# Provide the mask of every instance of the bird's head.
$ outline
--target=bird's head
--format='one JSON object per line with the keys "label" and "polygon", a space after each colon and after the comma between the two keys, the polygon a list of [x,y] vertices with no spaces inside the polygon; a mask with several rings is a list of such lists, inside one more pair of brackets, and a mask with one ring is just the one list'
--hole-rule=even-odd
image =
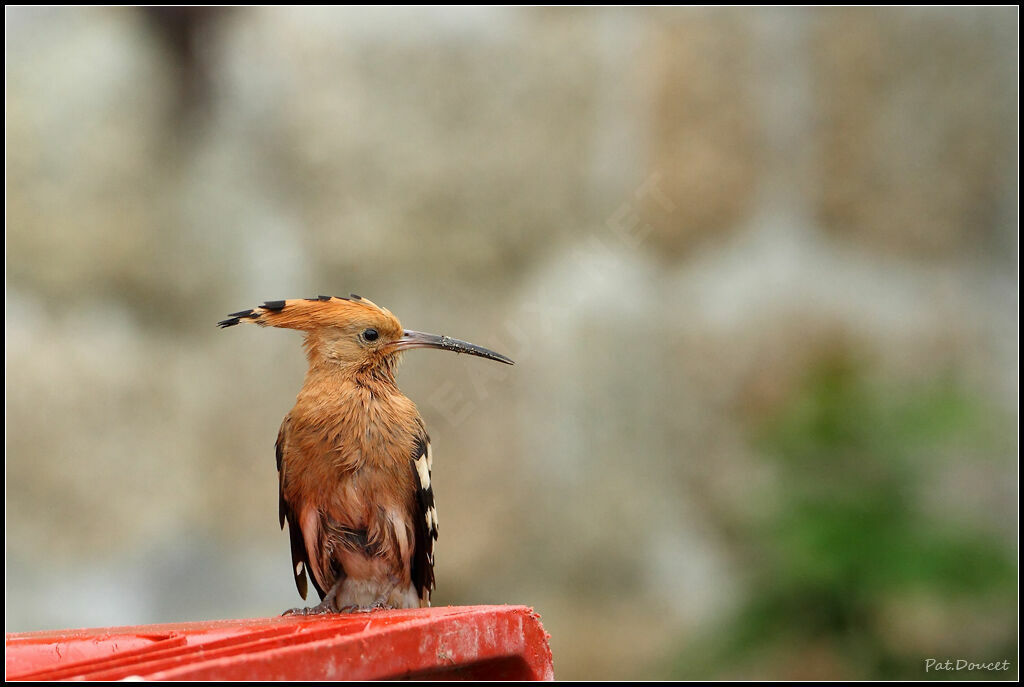
{"label": "bird's head", "polygon": [[392,370],[402,351],[414,348],[435,348],[482,357],[508,364],[514,364],[512,360],[503,355],[477,345],[449,337],[404,329],[398,319],[388,310],[354,294],[348,297],[325,297],[265,302],[262,306],[249,310],[237,312],[217,324],[223,328],[246,322],[305,331],[307,352],[311,363],[331,365],[354,371]]}

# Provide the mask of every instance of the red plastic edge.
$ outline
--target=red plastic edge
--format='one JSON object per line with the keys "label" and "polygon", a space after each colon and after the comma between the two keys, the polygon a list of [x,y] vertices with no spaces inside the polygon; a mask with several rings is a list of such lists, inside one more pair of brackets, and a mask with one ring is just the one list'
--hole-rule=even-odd
{"label": "red plastic edge", "polygon": [[6,679],[17,680],[43,680],[66,679],[113,680],[135,677],[156,680],[360,680],[406,678],[457,680],[553,680],[553,663],[547,635],[536,612],[525,606],[467,606],[306,617],[296,616],[256,619],[6,634]]}

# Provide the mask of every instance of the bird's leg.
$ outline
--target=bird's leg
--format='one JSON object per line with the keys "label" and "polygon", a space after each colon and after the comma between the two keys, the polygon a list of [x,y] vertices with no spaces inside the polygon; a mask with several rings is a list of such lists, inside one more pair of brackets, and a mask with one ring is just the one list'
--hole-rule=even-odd
{"label": "bird's leg", "polygon": [[398,578],[394,576],[390,576],[390,585],[387,590],[376,599],[369,606],[363,606],[355,604],[350,604],[339,608],[338,611],[342,613],[367,613],[379,610],[387,610],[396,608],[388,603],[389,598],[396,587],[398,583]]}
{"label": "bird's leg", "polygon": [[345,578],[341,577],[330,589],[319,604],[311,607],[302,607],[289,609],[282,614],[283,616],[294,615],[318,615],[339,612],[347,612],[342,609],[336,608],[335,604],[336,596]]}

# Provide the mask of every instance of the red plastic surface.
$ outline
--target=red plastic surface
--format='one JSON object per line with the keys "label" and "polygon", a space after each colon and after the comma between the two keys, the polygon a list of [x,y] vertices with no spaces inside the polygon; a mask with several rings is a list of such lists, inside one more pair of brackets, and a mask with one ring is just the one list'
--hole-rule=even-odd
{"label": "red plastic surface", "polygon": [[113,680],[135,677],[156,680],[359,680],[407,678],[455,680],[553,680],[553,665],[547,636],[535,611],[523,606],[467,606],[304,617],[298,616],[125,627],[6,634],[6,677],[12,680],[45,680],[68,679]]}

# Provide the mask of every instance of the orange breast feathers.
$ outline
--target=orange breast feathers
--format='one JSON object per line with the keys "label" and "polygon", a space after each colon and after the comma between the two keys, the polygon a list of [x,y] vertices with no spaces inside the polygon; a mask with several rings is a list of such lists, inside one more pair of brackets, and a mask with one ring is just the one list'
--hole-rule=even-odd
{"label": "orange breast feathers", "polygon": [[348,551],[386,560],[390,573],[408,584],[410,554],[415,535],[411,503],[419,488],[410,462],[424,427],[414,404],[396,389],[371,389],[346,379],[327,379],[320,375],[310,375],[285,423],[289,426],[281,447],[281,499],[298,518],[306,551],[311,552],[309,564],[317,586],[328,590],[342,571],[338,554]]}

